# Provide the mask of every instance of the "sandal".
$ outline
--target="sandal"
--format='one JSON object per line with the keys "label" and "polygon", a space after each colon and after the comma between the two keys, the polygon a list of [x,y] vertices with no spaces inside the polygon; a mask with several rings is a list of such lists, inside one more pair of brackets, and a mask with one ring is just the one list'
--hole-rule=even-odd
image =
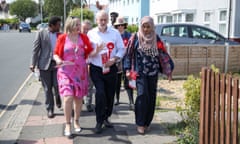
{"label": "sandal", "polygon": [[64,132],[64,136],[70,137],[71,135],[71,123],[69,122],[70,123],[66,123]]}
{"label": "sandal", "polygon": [[140,134],[144,134],[145,132],[145,128],[142,126],[137,126],[137,132]]}
{"label": "sandal", "polygon": [[82,129],[81,128],[79,124],[79,120],[75,120],[74,125],[74,131],[77,132],[81,132]]}

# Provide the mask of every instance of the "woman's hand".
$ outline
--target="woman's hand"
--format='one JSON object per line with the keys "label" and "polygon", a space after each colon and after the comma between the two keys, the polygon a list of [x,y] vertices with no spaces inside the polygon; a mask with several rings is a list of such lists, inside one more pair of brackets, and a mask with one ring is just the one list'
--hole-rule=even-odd
{"label": "woman's hand", "polygon": [[130,71],[128,69],[126,72],[126,76],[128,80],[131,80]]}
{"label": "woman's hand", "polygon": [[63,61],[58,55],[54,55],[53,57],[55,61],[57,66],[61,65],[62,63],[63,65]]}

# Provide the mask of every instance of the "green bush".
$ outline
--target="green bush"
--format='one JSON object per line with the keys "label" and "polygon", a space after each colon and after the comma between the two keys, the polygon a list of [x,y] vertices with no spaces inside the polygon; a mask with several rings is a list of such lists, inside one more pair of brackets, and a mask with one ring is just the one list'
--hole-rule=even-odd
{"label": "green bush", "polygon": [[201,82],[200,78],[195,77],[191,75],[190,77],[189,75],[183,86],[183,87],[186,92],[184,101],[185,103],[185,108],[184,110],[180,108],[178,111],[181,115],[183,118],[183,119],[187,126],[180,132],[181,134],[177,142],[179,143],[177,144],[198,144],[199,138],[199,122],[200,102],[200,88]]}
{"label": "green bush", "polygon": [[131,33],[137,32],[138,30],[138,26],[136,25],[128,25],[126,31],[130,32]]}

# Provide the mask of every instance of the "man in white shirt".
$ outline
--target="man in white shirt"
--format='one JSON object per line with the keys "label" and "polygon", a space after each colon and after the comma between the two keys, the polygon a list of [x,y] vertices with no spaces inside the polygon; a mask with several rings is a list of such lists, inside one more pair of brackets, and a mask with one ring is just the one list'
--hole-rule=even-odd
{"label": "man in white shirt", "polygon": [[90,67],[90,75],[94,84],[96,89],[95,100],[96,108],[95,106],[96,118],[97,123],[94,131],[97,133],[102,133],[102,125],[105,125],[105,127],[113,127],[113,125],[109,122],[108,118],[111,116],[112,112],[116,83],[117,71],[116,62],[121,60],[125,53],[124,44],[121,37],[120,33],[116,30],[107,26],[109,17],[107,13],[103,10],[102,10],[97,13],[96,18],[97,26],[88,32],[88,36],[95,49],[99,45],[104,45],[104,48],[95,56],[89,57]]}

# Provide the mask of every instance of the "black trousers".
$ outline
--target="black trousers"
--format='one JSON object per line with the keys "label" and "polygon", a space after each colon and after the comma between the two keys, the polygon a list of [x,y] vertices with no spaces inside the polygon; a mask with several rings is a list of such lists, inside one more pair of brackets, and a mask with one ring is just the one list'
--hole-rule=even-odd
{"label": "black trousers", "polygon": [[142,74],[141,73],[139,77],[138,77],[136,82],[137,86],[137,96],[135,104],[135,112],[136,124],[139,126],[148,126],[151,124],[154,114],[156,102],[156,91],[157,87],[158,75],[154,76],[147,76]]}
{"label": "black trousers", "polygon": [[113,107],[114,97],[116,85],[117,69],[116,65],[111,66],[110,68],[110,72],[106,74],[103,74],[102,69],[101,67],[96,66],[92,64],[90,64],[90,75],[96,89],[95,97],[95,101],[96,107],[95,105],[96,119],[97,123],[103,123],[104,120],[111,116]]}
{"label": "black trousers", "polygon": [[120,98],[120,94],[122,79],[122,71],[121,73],[117,73],[116,86],[116,99],[118,102]]}
{"label": "black trousers", "polygon": [[[56,64],[55,61],[52,60],[50,65],[48,69],[49,70],[40,70],[40,77],[44,91],[45,95],[45,103],[47,111],[50,110],[54,110],[54,95],[55,94],[56,103],[61,101],[58,88],[57,75],[57,69],[55,68]],[[54,90],[54,94],[53,93],[53,88]]]}

